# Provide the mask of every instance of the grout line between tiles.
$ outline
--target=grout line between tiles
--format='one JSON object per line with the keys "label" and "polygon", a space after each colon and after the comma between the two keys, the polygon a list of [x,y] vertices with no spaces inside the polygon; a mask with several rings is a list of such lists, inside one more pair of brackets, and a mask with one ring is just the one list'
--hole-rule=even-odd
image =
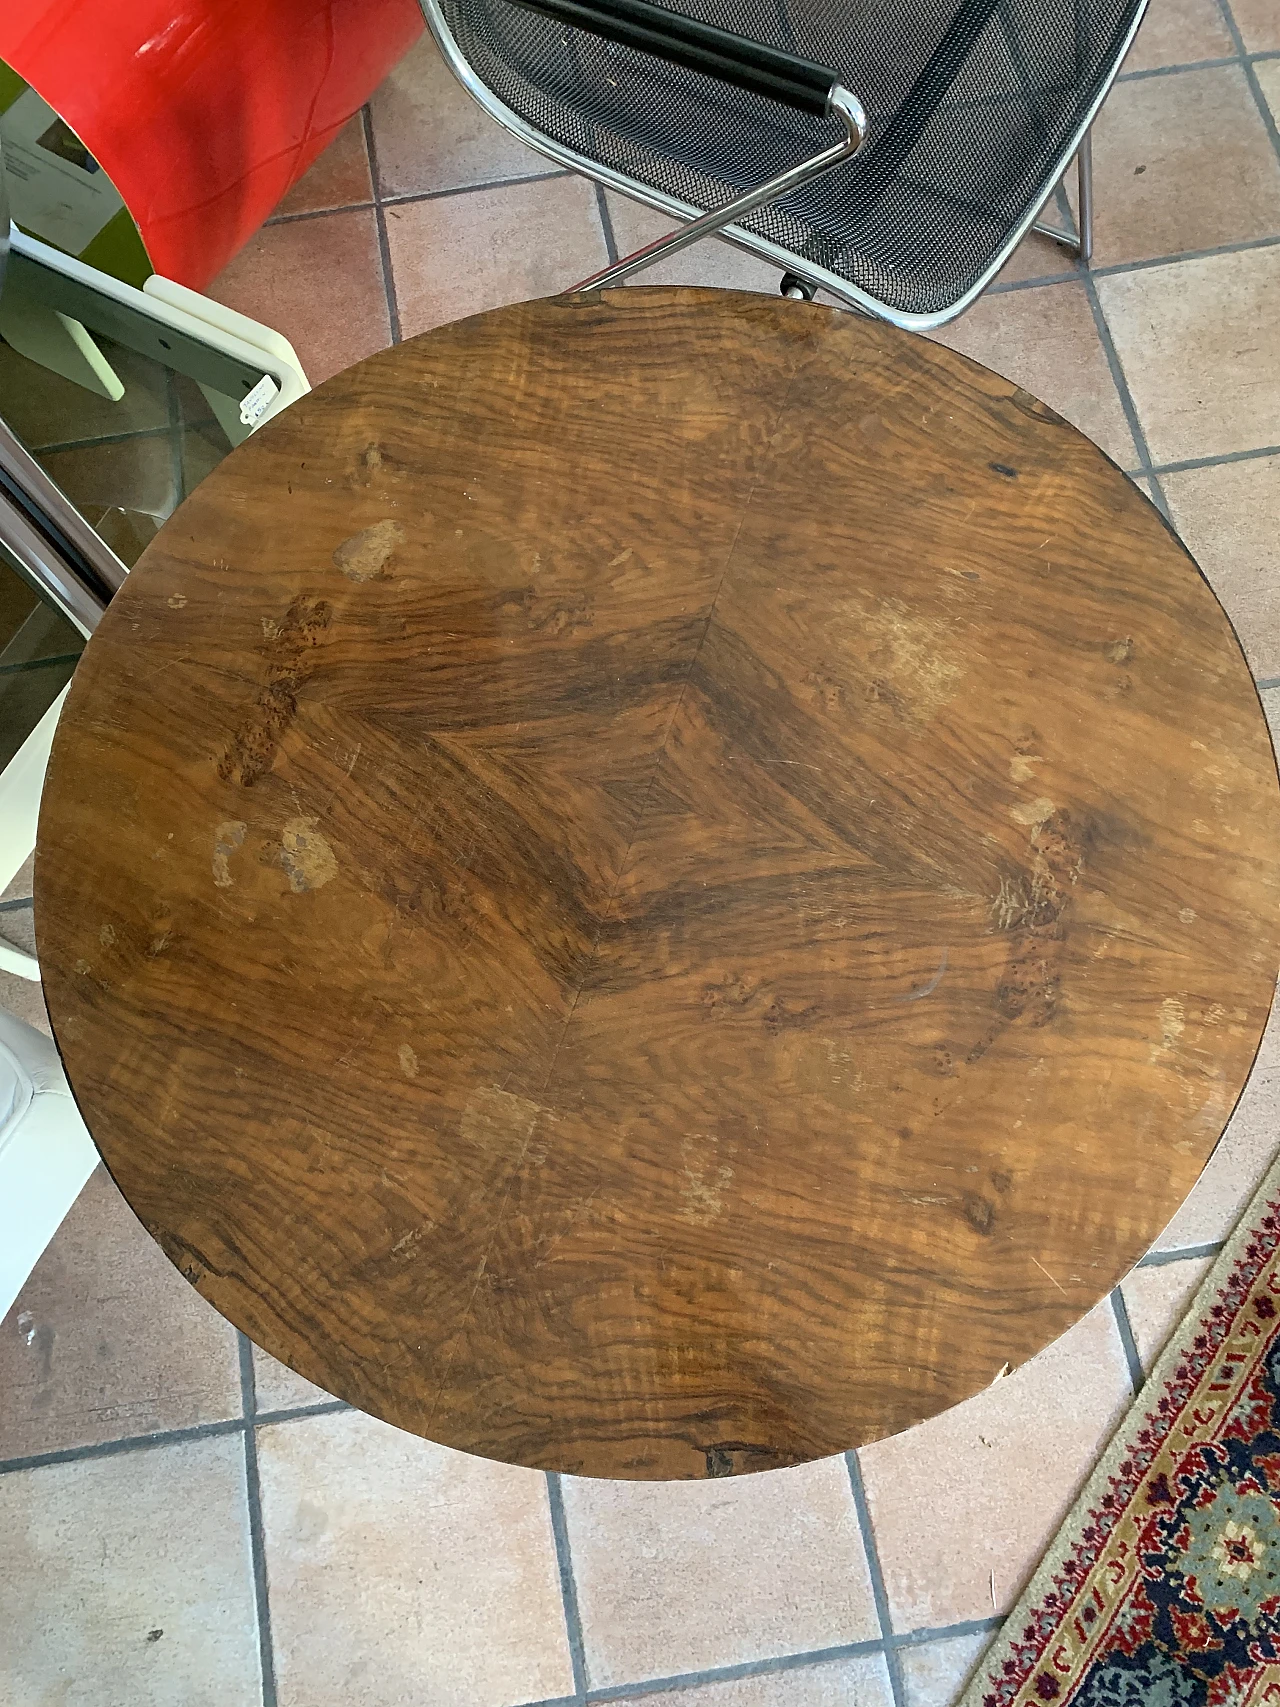
{"label": "grout line between tiles", "polygon": [[[171,425],[165,424],[149,428],[132,429],[64,441],[56,441],[30,448],[30,454],[38,460],[42,457],[69,451],[90,449],[162,437],[172,431]],[[179,423],[195,432],[219,425],[212,414]]]}
{"label": "grout line between tiles", "polygon": [[1074,282],[1078,279],[1078,271],[1072,270],[1030,278],[993,283],[984,295],[994,296],[1012,293],[1042,287]]}
{"label": "grout line between tiles", "polygon": [[1204,59],[1136,70],[1131,72],[1122,72],[1115,78],[1114,82],[1127,82],[1208,69],[1237,66],[1246,67],[1251,64],[1270,61],[1280,58],[1280,50],[1245,51],[1237,30],[1232,35],[1240,43],[1240,51],[1226,57]]}
{"label": "grout line between tiles", "polygon": [[1280,130],[1277,126],[1276,118],[1258,80],[1253,64],[1247,61],[1243,65],[1244,74],[1258,109],[1278,161],[1280,161]]}
{"label": "grout line between tiles", "polygon": [[715,1683],[836,1663],[842,1659],[870,1657],[882,1652],[888,1660],[887,1646],[906,1650],[928,1643],[999,1631],[1006,1619],[1002,1615],[936,1627],[922,1627],[905,1634],[892,1637],[890,1645],[875,1640],[789,1654],[618,1685],[612,1685],[586,1691],[583,1696],[558,1697],[529,1704],[525,1707],[576,1707],[579,1700],[590,1704],[637,1699],[659,1692],[680,1690]]}
{"label": "grout line between tiles", "polygon": [[[715,1667],[622,1685],[604,1687],[589,1691],[583,1699],[588,1703],[623,1702],[661,1692],[676,1691],[710,1683],[723,1682],[804,1669],[845,1659],[872,1656],[883,1651],[881,1642],[875,1640]],[[535,1707],[552,1707],[549,1702]]]}
{"label": "grout line between tiles", "polygon": [[58,654],[9,664],[0,665],[0,677],[27,673],[54,665],[79,660],[80,652]]}
{"label": "grout line between tiles", "polygon": [[1131,72],[1122,72],[1113,80],[1117,83],[1136,81],[1210,69],[1237,66],[1242,63],[1242,55],[1236,54],[1230,56],[1142,69]]}
{"label": "grout line between tiles", "polygon": [[1272,235],[1259,238],[1241,240],[1194,250],[1170,253],[1126,262],[1096,265],[1090,268],[1093,277],[1112,277],[1190,261],[1248,252],[1280,246],[1280,236]]}
{"label": "grout line between tiles", "polygon": [[[114,1456],[147,1449],[186,1444],[191,1442],[244,1431],[249,1426],[244,1417],[240,1416],[190,1426],[185,1428],[155,1431],[147,1434],[121,1437],[113,1440],[18,1457],[0,1461],[0,1474],[50,1467],[84,1459]],[[332,1401],[316,1405],[255,1414],[252,1426],[257,1427],[289,1422],[353,1409],[343,1401]]]}
{"label": "grout line between tiles", "polygon": [[33,907],[33,897],[27,896],[0,901],[0,913],[13,912],[24,909],[29,909]]}
{"label": "grout line between tiles", "polygon": [[386,226],[385,214],[381,206],[375,206],[375,219],[384,297],[387,309],[390,340],[394,346],[402,341],[402,330]]}
{"label": "grout line between tiles", "polygon": [[390,342],[394,346],[402,342],[402,331],[381,188],[381,178],[376,139],[370,106],[367,102],[361,112],[373,197],[373,208],[384,299],[387,311]]}
{"label": "grout line between tiles", "polygon": [[275,214],[263,222],[265,227],[273,227],[357,211],[369,211],[375,204],[371,198],[329,207],[303,210],[293,213]]}
{"label": "grout line between tiles", "polygon": [[[1222,1250],[1224,1241],[1220,1241],[1187,1247],[1170,1250],[1157,1250],[1149,1252],[1134,1266],[1138,1268],[1165,1266],[1178,1262],[1215,1256]],[[1280,685],[1279,678],[1276,685]]]}
{"label": "grout line between tiles", "polygon": [[575,1702],[585,1702],[588,1692],[588,1677],[583,1634],[564,1506],[560,1473],[546,1472],[546,1481],[561,1597],[572,1670]]}
{"label": "grout line between tiles", "polygon": [[396,193],[378,197],[378,204],[387,208],[400,207],[422,202],[443,199],[572,176],[587,176],[562,168],[539,172],[516,175],[474,184],[459,185],[433,191]]}
{"label": "grout line between tiles", "polygon": [[[1280,236],[1267,236],[1193,250],[1167,253],[1157,256],[1124,262],[1090,265],[1089,274],[1094,278],[1110,278],[1182,263],[1280,246]],[[1070,282],[1082,276],[1082,270],[1078,265],[1072,270],[1025,279],[994,282],[983,295],[994,295],[1055,285]]]}
{"label": "grout line between tiles", "polygon": [[262,1707],[278,1707],[269,1601],[269,1597],[255,1423],[257,1415],[256,1384],[252,1344],[243,1333],[237,1333],[242,1407],[246,1491],[262,1685]]}
{"label": "grout line between tiles", "polygon": [[607,254],[607,259],[610,264],[616,263],[620,257],[614,229],[604,185],[597,181],[595,187],[597,207]]}
{"label": "grout line between tiles", "polygon": [[125,1437],[116,1440],[28,1455],[0,1461],[0,1474],[7,1474],[172,1445],[181,1445],[196,1441],[242,1432],[245,1427],[243,1417],[237,1417],[176,1430],[160,1431],[146,1435]]}
{"label": "grout line between tiles", "polygon": [[892,1695],[896,1707],[905,1707],[905,1690],[900,1661],[893,1640],[893,1623],[880,1558],[859,1461],[856,1450],[849,1450],[844,1455],[851,1492],[865,1553],[872,1590],[873,1600],[881,1634]]}
{"label": "grout line between tiles", "polygon": [[167,422],[156,427],[133,429],[67,441],[55,441],[32,450],[31,454],[38,460],[44,456],[74,450],[121,444],[138,440],[148,440],[167,436],[172,430]]}
{"label": "grout line between tiles", "polygon": [[1118,1333],[1127,1363],[1132,1391],[1135,1396],[1139,1393],[1145,1378],[1131,1323],[1121,1288],[1118,1284],[1109,1296]]}
{"label": "grout line between tiles", "polygon": [[1109,367],[1133,439],[1139,462],[1140,473],[1149,480],[1153,500],[1166,520],[1170,521],[1167,499],[1160,481],[1156,476],[1148,442],[1102,307],[1093,275],[1087,268],[1081,266],[1080,273],[1101,345]]}
{"label": "grout line between tiles", "polygon": [[256,1410],[253,1419],[254,1429],[318,1417],[352,1411],[355,1407],[345,1401],[333,1400],[327,1402],[295,1407],[285,1407],[270,1411]]}
{"label": "grout line between tiles", "polygon": [[937,1641],[960,1638],[978,1634],[998,1631],[1005,1622],[1005,1615],[995,1615],[981,1619],[969,1620],[943,1627],[920,1627],[906,1634],[892,1637],[892,1645],[898,1648],[910,1648]]}
{"label": "grout line between tiles", "polygon": [[1241,60],[1245,77],[1278,161],[1280,161],[1280,132],[1277,128],[1276,119],[1258,81],[1251,58],[1247,55],[1241,33],[1235,19],[1228,0],[1218,0],[1219,10]]}
{"label": "grout line between tiles", "polygon": [[383,195],[380,167],[373,120],[371,102],[366,102],[361,111],[362,132],[365,144],[367,164],[370,176],[371,198],[369,205],[376,205],[382,201]]}
{"label": "grout line between tiles", "polygon": [[1216,456],[1189,459],[1155,466],[1153,472],[1160,475],[1183,472],[1233,463],[1271,457],[1280,455],[1280,446],[1272,445],[1255,449],[1221,454]]}
{"label": "grout line between tiles", "polygon": [[1280,677],[1269,677],[1255,680],[1255,685],[1260,692],[1270,691],[1280,686]]}

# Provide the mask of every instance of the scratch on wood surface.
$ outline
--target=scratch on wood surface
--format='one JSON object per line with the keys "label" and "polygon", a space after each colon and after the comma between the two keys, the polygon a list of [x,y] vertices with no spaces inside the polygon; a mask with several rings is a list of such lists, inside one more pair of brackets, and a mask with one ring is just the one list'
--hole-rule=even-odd
{"label": "scratch on wood surface", "polygon": [[565,1226],[551,1238],[544,1251],[532,1266],[539,1268],[549,1262],[555,1249],[586,1213],[591,1204],[602,1188],[598,1183],[580,1204],[572,1210]]}
{"label": "scratch on wood surface", "polygon": [[1033,1263],[1051,1282],[1065,1296],[1067,1296],[1065,1289],[1061,1285],[1036,1258],[1030,1257]]}
{"label": "scratch on wood surface", "polygon": [[[491,1254],[496,1246],[513,1185],[524,1159],[523,1149],[508,1175],[487,1248],[481,1258],[467,1302],[461,1313],[457,1329],[448,1350],[426,1421],[424,1432],[430,1427],[445,1391],[450,1371],[464,1332],[470,1321],[479,1289]],[[532,1136],[532,1128],[526,1142],[525,1151]]]}
{"label": "scratch on wood surface", "polygon": [[149,687],[161,676],[173,668],[188,662],[190,657],[184,653],[181,657],[171,659],[160,665],[143,679],[143,685]]}
{"label": "scratch on wood surface", "polygon": [[945,946],[942,951],[941,960],[936,973],[929,981],[918,989],[907,994],[899,999],[905,1001],[916,1001],[928,996],[937,988],[946,972],[948,963],[948,950]]}
{"label": "scratch on wood surface", "polygon": [[[555,1122],[557,1117],[551,1110],[532,1100],[494,1087],[484,1087],[471,1094],[462,1113],[459,1130],[464,1140],[494,1154],[518,1151],[520,1159],[524,1160],[540,1120]],[[535,1165],[546,1159],[545,1140],[533,1154]]]}

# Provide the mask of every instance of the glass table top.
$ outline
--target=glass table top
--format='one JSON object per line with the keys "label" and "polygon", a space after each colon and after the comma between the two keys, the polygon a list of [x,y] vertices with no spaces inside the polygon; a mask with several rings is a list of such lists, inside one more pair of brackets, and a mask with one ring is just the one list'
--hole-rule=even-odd
{"label": "glass table top", "polygon": [[[125,564],[130,567],[187,494],[232,448],[197,384],[147,356],[100,336],[94,340],[125,388],[118,402],[97,394],[31,360],[0,338],[0,416],[68,499]],[[6,764],[70,678],[85,642],[80,632],[22,572],[15,557],[0,543],[0,769]]]}

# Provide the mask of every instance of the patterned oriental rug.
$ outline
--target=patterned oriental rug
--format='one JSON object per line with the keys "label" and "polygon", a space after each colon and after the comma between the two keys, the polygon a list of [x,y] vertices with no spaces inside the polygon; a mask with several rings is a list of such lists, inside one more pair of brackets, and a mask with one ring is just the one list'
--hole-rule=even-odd
{"label": "patterned oriental rug", "polygon": [[1026,1591],[974,1674],[959,1707],[1280,1707],[1280,1168],[1276,1162],[1227,1243]]}

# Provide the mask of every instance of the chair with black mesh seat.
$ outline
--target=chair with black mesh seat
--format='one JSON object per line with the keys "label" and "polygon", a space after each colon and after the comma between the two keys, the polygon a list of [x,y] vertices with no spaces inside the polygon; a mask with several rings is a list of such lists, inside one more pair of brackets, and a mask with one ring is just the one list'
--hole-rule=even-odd
{"label": "chair with black mesh seat", "polygon": [[[809,295],[821,287],[847,304],[919,331],[943,324],[974,301],[1032,225],[1088,257],[1092,239],[1089,129],[1143,17],[1147,0],[673,0],[421,0],[427,21],[454,72],[491,115],[540,152],[687,223],[677,233],[613,264],[583,285],[610,284],[712,231],[782,268],[784,293]],[[1076,232],[1035,223],[1074,158],[1081,190]]]}

